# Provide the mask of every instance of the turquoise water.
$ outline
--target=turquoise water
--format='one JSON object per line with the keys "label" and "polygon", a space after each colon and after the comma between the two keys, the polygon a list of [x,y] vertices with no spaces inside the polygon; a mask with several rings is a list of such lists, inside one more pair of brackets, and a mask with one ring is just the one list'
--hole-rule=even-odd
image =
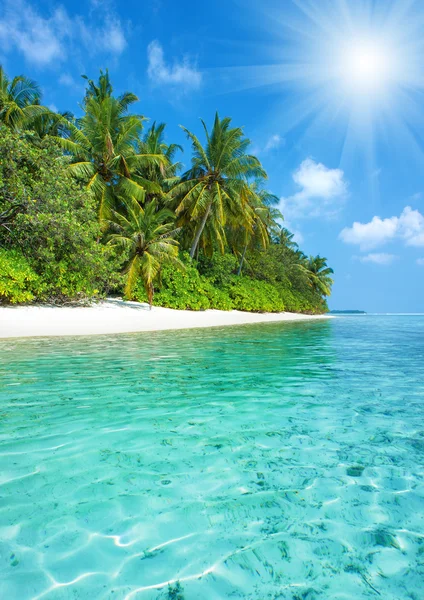
{"label": "turquoise water", "polygon": [[289,323],[206,330],[99,337],[0,341],[0,596],[2,600],[122,599],[177,600],[252,599],[307,600],[349,599],[420,600],[424,597],[424,317],[360,317],[318,322]]}

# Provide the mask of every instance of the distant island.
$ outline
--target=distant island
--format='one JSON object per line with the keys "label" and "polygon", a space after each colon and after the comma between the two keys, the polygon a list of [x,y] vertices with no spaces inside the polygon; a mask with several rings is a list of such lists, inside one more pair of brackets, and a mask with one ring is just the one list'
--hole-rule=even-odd
{"label": "distant island", "polygon": [[366,311],[356,310],[332,310],[331,309],[330,314],[352,314],[356,315],[359,314],[364,315],[362,314],[367,314]]}

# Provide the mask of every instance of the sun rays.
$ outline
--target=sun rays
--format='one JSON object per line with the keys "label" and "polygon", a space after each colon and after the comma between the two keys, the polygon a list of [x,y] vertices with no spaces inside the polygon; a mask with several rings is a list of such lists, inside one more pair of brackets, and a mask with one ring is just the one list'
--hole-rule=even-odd
{"label": "sun rays", "polygon": [[[424,69],[422,59],[424,45],[422,31],[424,24],[423,12],[415,0],[403,0],[376,2],[369,0],[348,1],[344,0],[295,0],[289,13],[274,5],[261,6],[262,14],[267,14],[270,40],[262,55],[268,54],[268,64],[228,68],[221,71],[230,91],[262,88],[263,92],[282,97],[281,109],[273,111],[272,118],[276,120],[283,135],[292,129],[303,125],[302,135],[325,133],[334,137],[341,149],[341,162],[359,151],[368,164],[370,173],[375,171],[375,147],[378,143],[397,140],[407,144],[412,154],[422,167],[424,160],[422,132],[423,119],[420,107],[423,103],[424,81]],[[261,55],[260,44],[257,55]]]}

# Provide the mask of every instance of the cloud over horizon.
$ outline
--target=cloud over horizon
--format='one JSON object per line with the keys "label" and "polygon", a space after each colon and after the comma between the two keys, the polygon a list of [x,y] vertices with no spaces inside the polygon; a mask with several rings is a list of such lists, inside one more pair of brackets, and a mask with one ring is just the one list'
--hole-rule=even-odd
{"label": "cloud over horizon", "polygon": [[147,46],[148,64],[147,74],[149,78],[154,85],[172,85],[181,87],[185,87],[186,90],[199,88],[202,82],[202,75],[195,65],[190,63],[189,59],[185,56],[180,62],[176,61],[171,65],[166,63],[163,48],[158,40],[154,40]]}
{"label": "cloud over horizon", "polygon": [[424,245],[424,216],[417,210],[413,210],[410,206],[406,206],[399,217],[395,216],[383,219],[376,215],[367,223],[354,222],[351,227],[346,227],[340,232],[339,237],[342,241],[348,244],[358,245],[361,251],[367,251],[386,244],[397,239],[404,241],[405,245],[419,247]]}
{"label": "cloud over horizon", "polygon": [[338,213],[348,193],[348,185],[345,179],[343,170],[338,169],[332,169],[310,158],[306,158],[292,175],[293,182],[301,189],[290,197],[282,197],[280,206],[284,215],[291,219],[320,217],[327,218],[334,216]]}

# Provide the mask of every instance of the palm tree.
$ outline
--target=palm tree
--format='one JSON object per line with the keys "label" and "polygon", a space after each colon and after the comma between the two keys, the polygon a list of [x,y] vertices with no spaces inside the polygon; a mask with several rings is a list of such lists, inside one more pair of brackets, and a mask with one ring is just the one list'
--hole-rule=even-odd
{"label": "palm tree", "polygon": [[174,224],[175,215],[168,209],[158,209],[155,199],[143,207],[133,198],[125,200],[125,215],[113,210],[110,222],[112,232],[109,236],[108,244],[118,247],[125,251],[128,257],[124,266],[126,276],[125,295],[131,299],[137,280],[141,277],[147,294],[150,308],[153,302],[154,289],[153,284],[163,265],[170,263],[181,266],[178,256],[178,243],[174,237],[178,231]]}
{"label": "palm tree", "polygon": [[113,90],[107,73],[101,73],[97,87],[90,79],[83,105],[85,114],[74,122],[62,118],[62,123],[69,133],[66,137],[55,137],[61,145],[72,157],[72,162],[69,167],[76,177],[86,182],[88,188],[94,192],[99,204],[99,214],[100,220],[106,219],[110,210],[115,204],[118,197],[132,197],[143,203],[145,197],[145,181],[137,175],[137,170],[152,165],[161,165],[166,161],[161,154],[141,154],[137,152],[137,146],[142,130],[144,118],[140,115],[131,115],[127,113],[129,107],[139,99],[134,94],[127,92],[118,97],[112,95]]}
{"label": "palm tree", "polygon": [[0,121],[12,129],[16,130],[28,124],[32,120],[40,115],[50,112],[46,107],[40,105],[41,96],[41,92],[37,83],[23,75],[17,76],[10,80],[7,75],[2,66],[0,64]]}
{"label": "palm tree", "polygon": [[193,150],[192,166],[182,177],[181,182],[176,184],[171,191],[171,197],[176,200],[176,212],[179,223],[191,226],[193,237],[190,250],[190,257],[194,256],[207,223],[211,224],[218,240],[225,240],[224,227],[228,218],[238,218],[246,212],[246,200],[250,178],[267,178],[266,174],[259,161],[256,157],[246,154],[250,141],[244,137],[242,128],[230,128],[231,118],[222,119],[216,114],[211,134],[202,120],[206,138],[205,148],[196,136],[187,129],[182,127],[192,144]]}
{"label": "palm tree", "polygon": [[334,282],[330,275],[335,272],[327,266],[327,259],[319,256],[311,256],[308,258],[304,257],[303,264],[299,265],[300,269],[306,274],[310,282],[310,285],[318,292],[325,296],[330,296],[331,292],[331,288]]}
{"label": "palm tree", "polygon": [[[56,136],[65,137],[69,135],[69,129],[66,128],[66,122],[70,121],[74,121],[74,115],[69,111],[65,111],[60,113],[48,112],[35,117],[31,122],[29,126],[30,131],[34,133],[37,139],[41,140],[47,137],[51,137]],[[34,143],[35,139],[33,139]]]}
{"label": "palm tree", "polygon": [[295,235],[286,228],[281,227],[275,240],[275,243],[280,244],[284,246],[289,249],[293,249],[294,250],[298,248],[298,244],[294,240]]}
{"label": "palm tree", "polygon": [[240,252],[237,248],[243,248],[241,254],[239,266],[237,274],[241,275],[246,253],[249,247],[260,248],[264,249],[268,247],[270,238],[270,233],[276,225],[275,220],[283,217],[277,209],[273,208],[279,201],[278,197],[261,188],[261,182],[256,181],[249,185],[246,195],[246,209],[243,221],[237,219],[235,225],[231,229],[230,244],[237,255],[240,256]]}
{"label": "palm tree", "polygon": [[146,191],[146,203],[154,198],[164,198],[169,189],[179,181],[176,175],[182,163],[175,162],[175,156],[178,151],[183,151],[182,147],[177,144],[166,144],[164,140],[164,133],[166,125],[163,122],[158,125],[154,122],[141,139],[138,145],[137,150],[140,155],[153,156],[162,155],[164,159],[163,163],[157,164],[153,162],[137,169],[137,175],[140,181],[142,181]]}
{"label": "palm tree", "polygon": [[[88,99],[93,97],[100,101],[112,95],[113,89],[107,68],[105,73],[101,68],[100,73],[99,79],[97,84],[93,80],[89,79],[86,75],[82,75],[82,78],[86,80],[88,84],[85,95],[84,99],[85,103]],[[132,96],[129,92],[121,96],[121,100],[125,95]]]}

